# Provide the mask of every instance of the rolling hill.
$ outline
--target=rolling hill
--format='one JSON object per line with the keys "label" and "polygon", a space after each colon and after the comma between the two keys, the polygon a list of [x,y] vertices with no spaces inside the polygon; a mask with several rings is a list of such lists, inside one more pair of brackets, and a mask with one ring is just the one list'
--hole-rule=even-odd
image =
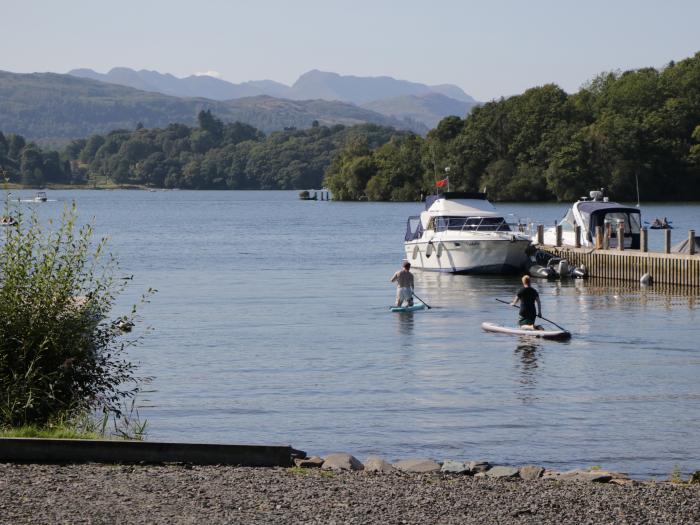
{"label": "rolling hill", "polygon": [[276,99],[267,96],[249,97],[220,101],[203,98],[181,98],[69,75],[50,73],[19,74],[0,71],[0,129],[4,132],[13,132],[44,143],[58,143],[96,133],[103,133],[120,128],[134,128],[139,121],[146,127],[162,127],[174,121],[191,125],[195,123],[198,112],[207,108],[224,121],[240,120],[266,132],[293,127],[302,128],[309,127],[315,120],[323,124],[351,124],[366,122],[424,133],[428,129],[419,124],[402,121],[348,103],[313,100],[299,101]]}
{"label": "rolling hill", "polygon": [[[477,102],[456,85],[446,84],[432,86],[420,83],[396,79],[387,76],[371,77],[362,77],[312,70],[300,76],[292,86],[269,80],[250,81],[238,84],[207,76],[191,76],[180,78],[155,71],[140,70],[118,67],[106,73],[98,73],[90,69],[77,69],[70,71],[70,75],[181,97],[201,97],[220,101],[264,95],[291,100],[321,100],[346,102],[369,108],[376,107],[379,112],[385,115],[405,116],[414,122],[420,122],[428,128],[434,127],[441,118],[454,114],[462,116]],[[401,108],[385,112],[384,107],[397,108],[399,104]],[[436,94],[445,98],[430,97]]]}

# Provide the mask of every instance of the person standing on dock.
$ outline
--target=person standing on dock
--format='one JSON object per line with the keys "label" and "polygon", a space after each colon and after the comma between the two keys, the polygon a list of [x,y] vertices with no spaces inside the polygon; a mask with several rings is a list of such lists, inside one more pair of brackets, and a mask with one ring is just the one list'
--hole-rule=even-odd
{"label": "person standing on dock", "polygon": [[408,306],[413,306],[413,300],[414,278],[413,274],[410,271],[411,264],[406,260],[402,265],[402,269],[396,272],[389,281],[397,283],[396,307],[401,307],[406,300]]}
{"label": "person standing on dock", "polygon": [[535,325],[536,318],[541,316],[542,309],[539,294],[536,289],[530,285],[530,276],[525,274],[522,278],[523,286],[517,293],[511,304],[515,307],[520,301],[519,320],[519,324],[522,329],[542,329]]}

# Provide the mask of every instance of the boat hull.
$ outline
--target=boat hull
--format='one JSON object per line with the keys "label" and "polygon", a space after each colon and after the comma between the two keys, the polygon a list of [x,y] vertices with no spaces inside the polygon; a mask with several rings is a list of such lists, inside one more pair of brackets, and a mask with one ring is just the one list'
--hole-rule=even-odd
{"label": "boat hull", "polygon": [[431,241],[419,240],[405,242],[406,260],[411,263],[411,267],[425,270],[452,273],[475,274],[512,274],[523,271],[528,261],[526,251],[531,241],[512,237],[505,237],[494,239],[465,240],[461,239],[435,239]]}

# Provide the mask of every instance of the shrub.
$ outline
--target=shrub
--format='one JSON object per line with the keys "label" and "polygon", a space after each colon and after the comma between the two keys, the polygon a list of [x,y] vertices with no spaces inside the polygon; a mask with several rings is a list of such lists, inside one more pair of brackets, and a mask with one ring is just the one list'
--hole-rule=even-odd
{"label": "shrub", "polygon": [[115,277],[117,262],[113,255],[106,253],[106,238],[93,243],[93,226],[76,227],[77,214],[75,205],[66,208],[58,224],[43,228],[35,212],[27,216],[6,203],[5,213],[16,217],[16,224],[0,229],[0,426],[47,425],[100,411],[118,416],[127,398],[133,398],[139,387],[135,366],[123,357],[125,349],[139,340],[124,337],[124,327],[132,326],[136,310],[135,306],[129,315],[112,320],[108,318],[117,296],[126,286],[126,281]]}

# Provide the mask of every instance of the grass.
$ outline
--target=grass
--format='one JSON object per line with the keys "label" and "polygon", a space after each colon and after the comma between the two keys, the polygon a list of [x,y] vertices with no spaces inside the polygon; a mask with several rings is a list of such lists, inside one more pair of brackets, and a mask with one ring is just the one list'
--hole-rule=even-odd
{"label": "grass", "polygon": [[314,471],[318,472],[321,477],[327,478],[331,478],[335,476],[334,471],[316,469],[310,468],[306,468],[295,466],[286,469],[287,473],[292,475],[303,476],[307,476],[311,475]]}
{"label": "grass", "polygon": [[73,427],[68,426],[40,427],[32,425],[28,425],[20,427],[0,429],[0,437],[6,438],[11,437],[18,438],[73,439],[103,439],[104,436],[96,432],[86,431],[82,431]]}
{"label": "grass", "polygon": [[674,465],[674,466],[668,477],[668,481],[675,484],[679,484],[683,483],[683,481],[679,465]]}

